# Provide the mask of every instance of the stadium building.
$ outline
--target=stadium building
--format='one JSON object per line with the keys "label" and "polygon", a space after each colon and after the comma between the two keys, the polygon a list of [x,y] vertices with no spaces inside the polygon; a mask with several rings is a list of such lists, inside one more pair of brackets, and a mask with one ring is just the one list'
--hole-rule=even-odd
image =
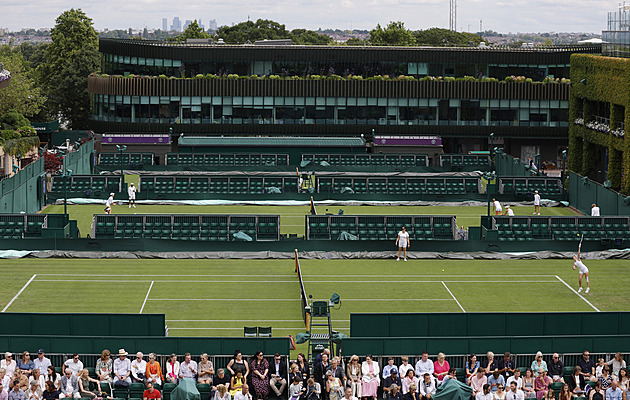
{"label": "stadium building", "polygon": [[[281,136],[365,136],[369,146],[372,135],[442,136],[445,151],[454,153],[488,149],[490,132],[495,134],[494,143],[513,155],[541,154],[543,160],[558,161],[567,144],[569,120],[569,85],[559,80],[569,77],[570,55],[576,53],[600,54],[600,45],[519,49],[478,47],[472,48],[304,46],[179,44],[148,41],[100,39],[100,50],[103,54],[103,74],[89,78],[89,89],[92,99],[91,128],[99,132],[168,132],[210,135]],[[525,77],[520,83],[511,76]]]}

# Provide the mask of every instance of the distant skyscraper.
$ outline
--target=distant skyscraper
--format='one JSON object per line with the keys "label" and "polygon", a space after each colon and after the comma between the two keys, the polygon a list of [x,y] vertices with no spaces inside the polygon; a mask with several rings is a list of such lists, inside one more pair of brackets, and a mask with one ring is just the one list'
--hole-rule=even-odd
{"label": "distant skyscraper", "polygon": [[183,28],[184,29],[185,29],[193,22],[190,20],[186,20],[184,25]]}
{"label": "distant skyscraper", "polygon": [[167,31],[168,29],[168,23],[167,18],[163,18],[162,21],[162,31]]}
{"label": "distant skyscraper", "polygon": [[216,31],[218,28],[217,23],[215,19],[213,19],[209,21],[209,26],[207,27],[211,30]]}
{"label": "distant skyscraper", "polygon": [[180,32],[182,28],[180,19],[178,18],[180,17],[174,17],[173,19],[173,23],[171,27],[171,30]]}
{"label": "distant skyscraper", "polygon": [[205,27],[202,22],[202,19],[201,18],[197,20],[197,22],[200,28],[205,29]]}

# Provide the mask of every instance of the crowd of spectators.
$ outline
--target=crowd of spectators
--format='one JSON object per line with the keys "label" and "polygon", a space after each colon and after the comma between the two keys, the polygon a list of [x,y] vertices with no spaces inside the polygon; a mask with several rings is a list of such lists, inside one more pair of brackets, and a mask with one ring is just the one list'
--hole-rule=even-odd
{"label": "crowd of spectators", "polygon": [[279,353],[268,359],[260,350],[248,361],[238,349],[225,368],[216,370],[208,354],[201,354],[199,362],[194,361],[190,353],[186,353],[181,361],[173,353],[162,367],[153,352],[146,359],[139,351],[131,361],[123,348],[119,350],[114,361],[109,350],[104,350],[96,362],[92,377],[77,353],[64,362],[59,374],[41,348],[33,360],[27,351],[16,361],[9,351],[0,362],[0,400],[110,399],[117,389],[129,388],[132,383],[143,383],[143,400],[161,399],[161,389],[166,384],[176,384],[187,378],[210,387],[209,397],[202,400],[266,400],[272,392],[278,399],[299,400],[375,400],[382,394],[383,400],[430,400],[439,386],[451,379],[460,380],[471,387],[473,400],[523,400],[529,398],[540,400],[570,400],[577,397],[585,397],[589,400],[630,400],[630,381],[625,361],[619,352],[609,362],[601,358],[595,362],[585,350],[569,376],[565,376],[565,365],[556,352],[548,363],[539,351],[523,374],[509,352],[498,359],[489,351],[482,363],[472,353],[465,362],[464,376],[457,376],[457,369],[450,366],[444,353],[439,353],[434,362],[425,350],[413,366],[405,355],[397,366],[393,357],[387,357],[387,364],[382,367],[371,355],[366,355],[363,361],[356,355],[349,357],[346,363],[339,357],[332,357],[328,349],[317,355],[310,364],[302,352],[288,367]]}

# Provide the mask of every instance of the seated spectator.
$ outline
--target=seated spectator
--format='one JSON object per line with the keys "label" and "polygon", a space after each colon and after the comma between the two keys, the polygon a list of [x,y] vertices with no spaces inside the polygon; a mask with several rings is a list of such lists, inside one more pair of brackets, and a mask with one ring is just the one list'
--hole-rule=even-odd
{"label": "seated spectator", "polygon": [[34,368],[34,363],[31,359],[30,357],[30,353],[28,351],[24,351],[22,355],[22,357],[17,363],[17,368],[22,370],[22,371],[27,377],[27,378],[31,376],[32,371]]}
{"label": "seated spectator", "polygon": [[0,368],[4,369],[7,376],[11,377],[14,373],[16,368],[17,368],[17,364],[15,360],[13,360],[13,354],[10,352],[6,352],[5,355],[5,359],[1,360],[0,363]]}
{"label": "seated spectator", "polygon": [[468,358],[468,360],[465,365],[466,377],[466,383],[470,385],[470,379],[477,374],[477,371],[480,367],[480,363],[481,362],[477,361],[477,358],[475,354],[471,354]]}
{"label": "seated spectator", "polygon": [[498,363],[498,369],[500,373],[504,378],[507,381],[508,378],[514,375],[515,367],[514,361],[511,357],[511,355],[509,352],[505,352],[503,357]]}
{"label": "seated spectator", "polygon": [[608,400],[622,400],[623,398],[623,394],[622,390],[618,387],[617,381],[613,381],[612,386],[606,390],[605,395],[605,399]]}
{"label": "seated spectator", "polygon": [[506,387],[510,387],[511,382],[516,382],[517,388],[517,389],[521,389],[523,385],[523,378],[522,380],[520,369],[516,368],[515,367],[514,374],[514,375],[508,378],[506,382]]}
{"label": "seated spectator", "polygon": [[576,396],[580,396],[585,394],[585,389],[586,385],[585,374],[582,374],[582,370],[579,365],[575,366],[573,372],[569,378],[568,386],[572,395]]}
{"label": "seated spectator", "polygon": [[366,355],[366,360],[362,364],[362,397],[371,397],[376,400],[377,394],[377,390],[380,383],[379,376],[380,369],[378,363],[373,360],[371,355]]}
{"label": "seated spectator", "polygon": [[527,367],[523,381],[522,389],[524,393],[526,398],[531,398],[536,397],[536,393],[534,387],[534,378],[532,369]]}
{"label": "seated spectator", "polygon": [[186,352],[184,361],[180,365],[180,369],[179,376],[180,380],[184,378],[190,378],[195,379],[197,374],[198,367],[196,362],[191,359],[191,354]]}
{"label": "seated spectator", "polygon": [[79,355],[76,353],[74,353],[72,358],[65,361],[63,365],[62,372],[66,372],[64,371],[69,368],[72,372],[74,376],[78,377],[83,369],[84,369],[83,363],[79,360]]}
{"label": "seated spectator", "polygon": [[52,381],[57,391],[60,389],[60,381],[61,375],[56,372],[55,368],[52,365],[47,368],[48,376],[48,381]]}
{"label": "seated spectator", "polygon": [[8,394],[7,390],[5,390],[4,386],[0,381],[0,400],[7,400],[8,398]]}
{"label": "seated spectator", "polygon": [[565,382],[561,388],[559,395],[558,400],[571,400],[572,398],[572,396],[569,385],[566,383]]}
{"label": "seated spectator", "polygon": [[131,362],[126,357],[128,353],[123,349],[119,349],[119,358],[114,361],[113,366],[114,378],[113,382],[115,386],[122,386],[126,387],[130,386],[131,382]]}
{"label": "seated spectator", "polygon": [[407,375],[407,370],[410,369],[414,369],[414,367],[410,364],[409,363],[409,357],[407,356],[403,356],[401,357],[402,363],[398,368],[398,374],[401,379]]}
{"label": "seated spectator", "polygon": [[434,376],[438,382],[442,382],[442,381],[447,374],[450,369],[449,363],[445,359],[445,354],[441,352],[438,355],[437,359],[434,363]]}
{"label": "seated spectator", "polygon": [[225,370],[221,368],[217,370],[217,374],[214,376],[212,386],[213,384],[212,390],[214,391],[218,390],[218,386],[220,385],[224,385],[228,391],[230,388],[230,378],[225,374]]}
{"label": "seated spectator", "polygon": [[42,393],[46,388],[45,383],[46,381],[43,375],[41,375],[40,370],[36,368],[34,368],[31,376],[29,379],[29,383],[36,382],[41,390]]}
{"label": "seated spectator", "polygon": [[553,356],[552,361],[549,365],[549,375],[554,382],[564,382],[563,373],[564,375],[564,365],[559,356],[558,353],[554,353]]}
{"label": "seated spectator", "polygon": [[606,395],[606,392],[602,389],[601,384],[599,381],[595,383],[593,390],[589,391],[589,400],[604,400]]}
{"label": "seated spectator", "polygon": [[31,400],[42,400],[43,398],[43,392],[36,381],[32,381],[29,388],[25,393],[26,399]]}
{"label": "seated spectator", "polygon": [[207,384],[212,385],[213,378],[214,374],[214,369],[212,361],[209,361],[209,356],[204,352],[201,356],[201,360],[198,366],[198,371],[199,375],[198,378],[198,382]]}
{"label": "seated spectator", "polygon": [[523,391],[517,387],[517,383],[513,379],[509,385],[509,389],[506,394],[506,400],[524,400],[525,396]]}
{"label": "seated spectator", "polygon": [[597,377],[595,371],[595,364],[590,358],[590,351],[584,351],[582,356],[576,365],[580,367],[585,380],[590,381],[597,381]]}
{"label": "seated spectator", "polygon": [[25,391],[21,389],[19,385],[14,385],[14,386],[10,392],[9,390],[8,396],[8,400],[26,400],[26,396]]}
{"label": "seated spectator", "polygon": [[[340,361],[339,357],[333,357],[327,370],[329,370],[333,372],[333,376],[334,376],[340,380],[345,387],[346,380],[346,376],[345,373],[343,369],[340,365]],[[277,357],[280,357],[279,353]]]}
{"label": "seated spectator", "polygon": [[549,389],[551,381],[547,375],[544,369],[540,368],[539,371],[537,378],[536,376],[534,387],[536,391],[536,396],[538,400],[541,400],[546,394]]}
{"label": "seated spectator", "polygon": [[556,397],[554,390],[550,388],[547,392],[543,398],[543,400],[557,400]]}
{"label": "seated spectator", "polygon": [[449,379],[453,379],[457,380],[456,373],[456,369],[454,368],[450,368],[448,375],[445,376],[440,385],[442,385],[446,383]]}
{"label": "seated spectator", "polygon": [[[287,383],[286,378],[287,374],[286,363],[282,361],[280,353],[275,353],[274,358],[269,367],[269,385],[279,399],[283,396]],[[342,377],[342,384],[345,380],[345,376],[342,368],[338,364],[338,358],[335,356],[337,368],[333,370],[333,374],[339,373]],[[335,365],[335,363],[331,363],[331,367]]]}
{"label": "seated spectator", "polygon": [[46,378],[47,378],[47,369],[51,364],[50,360],[46,357],[45,358],[45,354],[44,349],[39,348],[37,357],[34,360],[34,369],[38,369],[40,370],[40,374]]}
{"label": "seated spectator", "polygon": [[432,361],[428,357],[428,352],[423,350],[420,360],[416,363],[415,370],[416,376],[420,377],[424,375],[424,373],[428,373],[433,374],[434,372],[434,365]]}
{"label": "seated spectator", "polygon": [[392,384],[389,391],[386,396],[384,396],[385,400],[402,400],[402,394],[400,390],[400,386],[396,384]]}
{"label": "seated spectator", "polygon": [[390,372],[392,368],[397,368],[394,364],[394,358],[392,357],[388,357],[388,364],[383,367],[382,372],[382,378],[385,379],[390,376]]}
{"label": "seated spectator", "polygon": [[437,388],[437,381],[435,377],[428,373],[425,373],[422,380],[419,385],[419,390],[420,398],[426,400],[431,399],[436,392]]}
{"label": "seated spectator", "polygon": [[361,366],[359,363],[359,357],[356,355],[352,355],[348,364],[347,363],[346,372],[347,382],[348,386],[352,388],[353,392],[353,396],[360,398],[362,397],[362,383]]}
{"label": "seated spectator", "polygon": [[[307,390],[303,387],[302,383],[301,376],[295,374],[291,381],[291,385],[289,385],[289,400],[298,400],[303,393]],[[352,398],[352,389],[347,387],[346,391],[350,390],[350,395]],[[293,364],[296,366],[297,370],[297,364]]]}
{"label": "seated spectator", "polygon": [[[302,376],[303,382],[303,386],[306,387],[307,385],[307,381],[310,375],[310,370],[308,361],[306,360],[306,356],[302,353],[298,353],[296,361],[296,363],[299,369]],[[358,362],[358,358],[357,356],[357,360]]]}
{"label": "seated spectator", "polygon": [[[475,400],[493,400],[493,396],[491,392],[490,391],[490,385],[486,384],[484,384],[481,390],[475,396]],[[484,376],[485,378],[485,373]],[[475,378],[474,376],[473,379]]]}
{"label": "seated spectator", "polygon": [[498,370],[498,363],[496,359],[494,357],[494,353],[488,350],[487,354],[487,358],[482,365],[482,366],[485,371],[486,376],[489,377],[492,375],[495,370]]}
{"label": "seated spectator", "polygon": [[10,387],[9,388],[10,380],[11,376],[10,376],[6,374],[6,370],[4,368],[0,368],[0,384],[2,384],[6,393],[9,391]]}
{"label": "seated spectator", "polygon": [[95,369],[95,372],[100,382],[112,383],[113,362],[111,359],[111,355],[109,350],[105,349],[101,352],[101,357],[97,361]]}
{"label": "seated spectator", "polygon": [[161,368],[160,364],[156,360],[156,353],[149,353],[149,360],[146,367],[145,375],[147,382],[151,382],[156,384],[161,385],[164,379]]}
{"label": "seated spectator", "polygon": [[61,394],[59,396],[60,399],[67,398],[74,398],[78,399],[81,397],[79,389],[79,385],[77,376],[75,376],[70,368],[66,368],[64,374],[60,380],[60,390]]}
{"label": "seated spectator", "polygon": [[245,382],[242,370],[238,369],[235,376],[232,376],[230,384],[230,393],[233,398],[235,398],[236,394],[240,392],[241,392],[242,389]]}
{"label": "seated spectator", "polygon": [[146,389],[143,393],[143,400],[160,399],[161,399],[161,394],[159,390],[155,389],[153,383],[148,381],[146,385]]}
{"label": "seated spectator", "polygon": [[326,391],[330,400],[339,400],[344,396],[341,394],[343,391],[343,387],[340,379],[334,376],[332,371],[328,370],[326,373],[327,380],[326,381]]}
{"label": "seated spectator", "polygon": [[101,387],[100,386],[100,382],[97,380],[90,377],[88,369],[84,369],[81,374],[78,380],[79,387],[80,397],[85,398],[94,399],[98,397],[103,397],[103,393],[99,390],[91,391],[90,388],[90,382],[95,383],[97,388]]}
{"label": "seated spectator", "polygon": [[488,392],[490,387],[487,383],[488,378],[485,374],[485,369],[481,368],[477,368],[477,374],[471,378],[470,385],[473,391],[473,396],[477,396],[478,393],[484,394],[484,388],[487,384],[488,388]]}
{"label": "seated spectator", "polygon": [[321,397],[321,385],[312,378],[309,378],[307,381],[306,391],[303,396],[303,400],[319,400]]}
{"label": "seated spectator", "polygon": [[166,374],[165,381],[168,383],[177,383],[179,374],[180,365],[177,359],[177,355],[173,353],[170,357],[166,364]]}
{"label": "seated spectator", "polygon": [[55,386],[53,382],[49,380],[49,381],[46,382],[46,390],[44,391],[42,396],[44,400],[58,400],[60,397],[60,393]]}
{"label": "seated spectator", "polygon": [[629,378],[627,369],[623,368],[622,368],[619,373],[619,377],[617,379],[619,386],[626,394],[626,400],[630,400],[630,378]]}
{"label": "seated spectator", "polygon": [[231,396],[227,388],[224,384],[219,384],[216,388],[215,394],[213,400],[231,400]]}
{"label": "seated spectator", "polygon": [[144,383],[145,379],[146,368],[147,362],[143,358],[143,352],[137,352],[135,360],[131,362],[131,371],[132,381],[139,383]]}
{"label": "seated spectator", "polygon": [[[499,384],[497,387],[497,391],[493,392],[491,392],[493,396],[493,400],[505,400],[506,398],[506,393],[504,390],[504,386],[503,384]],[[503,376],[501,375],[500,375],[501,377]]]}
{"label": "seated spectator", "polygon": [[415,376],[415,371],[411,369],[407,371],[407,376],[405,376],[402,380],[402,392],[403,396],[409,391],[409,387],[412,385],[416,385],[416,389],[417,388],[419,383],[419,379]]}
{"label": "seated spectator", "polygon": [[251,378],[251,382],[254,389],[257,400],[262,400],[267,397],[270,389],[269,382],[269,362],[264,357],[263,352],[259,350],[255,353],[254,358],[251,362],[250,367],[250,371],[252,371]]}
{"label": "seated spectator", "polygon": [[599,379],[600,376],[602,375],[604,366],[606,365],[604,358],[599,358],[595,368],[595,376]]}
{"label": "seated spectator", "polygon": [[252,396],[249,392],[249,387],[247,384],[243,384],[241,390],[237,392],[235,396],[234,395],[234,400],[252,400]]}
{"label": "seated spectator", "polygon": [[24,375],[20,369],[16,369],[11,379],[10,386],[11,390],[16,384],[25,392],[29,387],[29,382],[28,378]]}
{"label": "seated spectator", "polygon": [[296,363],[292,363],[289,370],[289,381],[293,383],[293,378],[297,376],[301,380],[303,384],[302,386],[304,386],[304,381],[302,373],[300,369]]}
{"label": "seated spectator", "polygon": [[538,376],[540,369],[542,369],[547,372],[548,368],[546,363],[543,359],[543,354],[539,350],[536,354],[535,360],[532,363],[530,368],[531,368],[534,373],[534,376]]}
{"label": "seated spectator", "polygon": [[383,386],[383,397],[388,399],[388,395],[391,391],[393,384],[398,388],[402,387],[402,382],[398,375],[397,367],[394,366],[394,368],[390,369],[390,373],[388,377],[384,379]]}
{"label": "seated spectator", "polygon": [[403,395],[402,399],[405,400],[421,400],[419,393],[417,393],[417,387],[414,383],[409,387],[409,391],[405,394]]}
{"label": "seated spectator", "polygon": [[487,382],[490,386],[492,394],[498,390],[498,385],[506,386],[505,385],[505,381],[504,376],[500,374],[498,369],[496,370],[495,370],[491,376],[487,378]]}
{"label": "seated spectator", "polygon": [[608,361],[607,363],[608,365],[612,365],[612,374],[614,377],[618,377],[619,373],[620,370],[626,368],[626,363],[621,353],[617,352],[612,360]]}
{"label": "seated spectator", "polygon": [[612,386],[613,379],[611,375],[610,374],[610,369],[607,364],[606,366],[605,364],[602,374],[598,379],[598,382],[600,382],[603,390],[606,390]]}

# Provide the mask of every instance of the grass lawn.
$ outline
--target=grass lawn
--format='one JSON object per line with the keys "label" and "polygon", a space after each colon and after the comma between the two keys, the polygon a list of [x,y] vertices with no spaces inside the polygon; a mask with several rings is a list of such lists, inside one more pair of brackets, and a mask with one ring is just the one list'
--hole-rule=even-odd
{"label": "grass lawn", "polygon": [[[292,234],[304,235],[305,216],[310,210],[310,206],[253,206],[231,205],[195,206],[179,205],[140,205],[136,208],[130,208],[126,205],[117,205],[113,207],[113,214],[261,214],[273,214],[281,216],[280,228],[282,234]],[[480,216],[487,214],[487,207],[451,206],[318,206],[317,210],[319,214],[326,214],[326,209],[335,214],[341,207],[346,215],[456,215],[458,225],[471,226],[480,226]],[[94,214],[102,214],[104,210],[104,205],[69,205],[68,210],[71,219],[76,219],[82,237],[86,236],[91,230],[92,218]],[[542,208],[542,215],[576,215],[569,208],[559,207]],[[50,205],[44,209],[42,213],[63,213],[63,205]],[[515,214],[524,216],[531,215],[533,207],[514,207]]]}

